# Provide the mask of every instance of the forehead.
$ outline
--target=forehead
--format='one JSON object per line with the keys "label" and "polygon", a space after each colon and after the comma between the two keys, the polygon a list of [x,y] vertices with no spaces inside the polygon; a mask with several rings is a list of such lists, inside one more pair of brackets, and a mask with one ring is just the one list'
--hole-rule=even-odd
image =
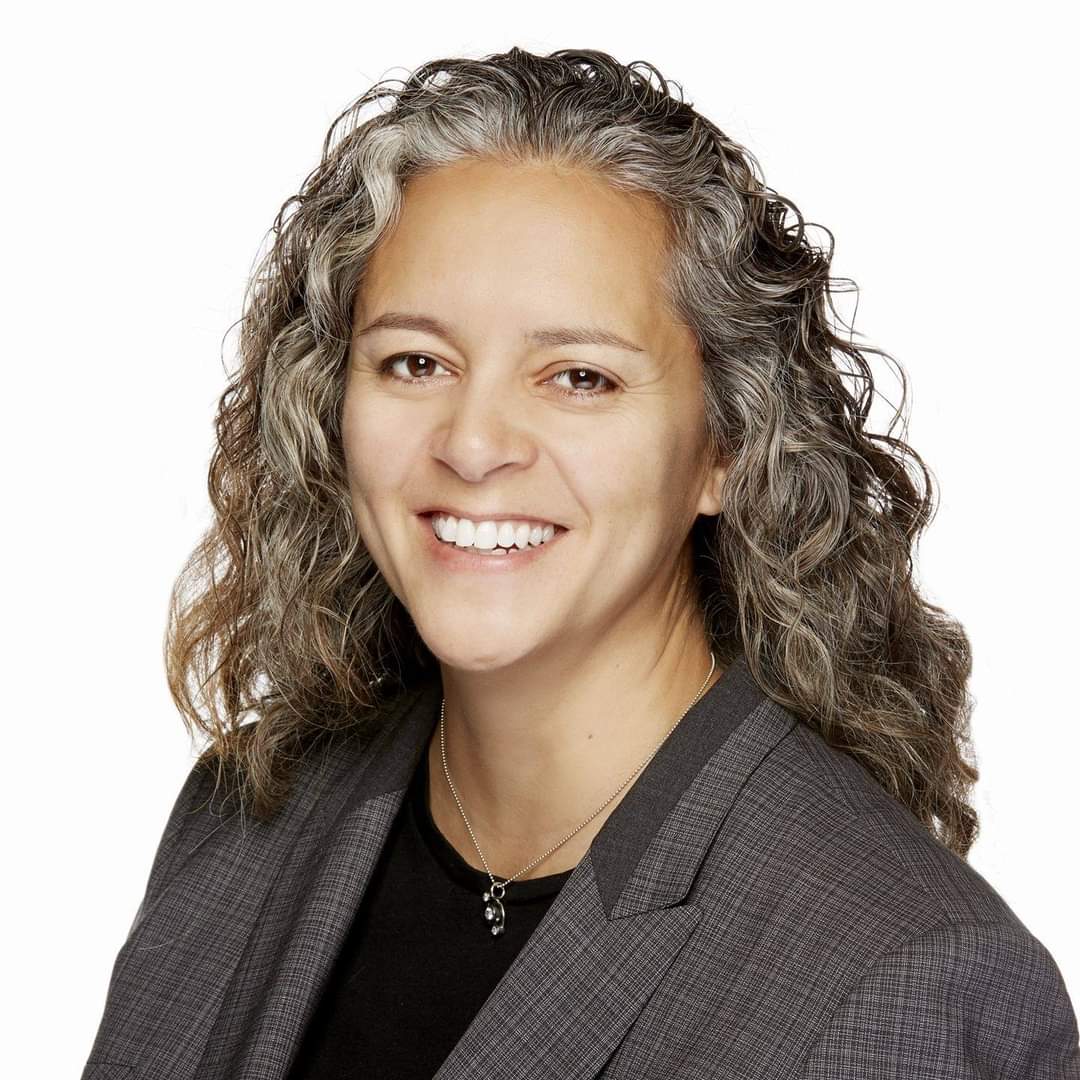
{"label": "forehead", "polygon": [[515,164],[469,159],[414,178],[406,185],[400,217],[369,259],[358,299],[367,315],[376,315],[389,308],[439,309],[446,318],[520,319],[544,323],[573,317],[610,324],[615,331],[640,342],[663,332],[666,312],[659,281],[667,260],[667,220],[663,209],[646,195],[622,191],[590,171],[547,163]]}

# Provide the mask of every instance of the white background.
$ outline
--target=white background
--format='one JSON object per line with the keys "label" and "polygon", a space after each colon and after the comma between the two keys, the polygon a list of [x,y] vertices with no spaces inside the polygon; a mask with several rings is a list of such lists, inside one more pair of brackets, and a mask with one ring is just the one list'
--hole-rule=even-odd
{"label": "white background", "polygon": [[1076,930],[1077,594],[1074,524],[1076,403],[1075,88],[1065,83],[1074,35],[1057,21],[1067,5],[702,4],[634,11],[623,4],[548,4],[529,17],[500,5],[184,4],[23,5],[7,24],[4,65],[4,450],[8,511],[3,571],[6,765],[4,769],[7,1075],[77,1076],[92,1045],[113,959],[133,918],[166,816],[193,756],[165,687],[161,654],[168,588],[209,517],[205,486],[214,408],[231,358],[242,288],[272,216],[315,164],[328,122],[373,81],[439,56],[587,46],[656,64],[698,108],[759,156],[767,182],[836,234],[835,270],[861,285],[856,331],[891,352],[910,374],[913,393],[909,438],[938,480],[942,505],[918,552],[925,595],[962,619],[973,641],[981,834],[970,859],[1057,959],[1074,1001],[1080,1003],[1080,933]]}

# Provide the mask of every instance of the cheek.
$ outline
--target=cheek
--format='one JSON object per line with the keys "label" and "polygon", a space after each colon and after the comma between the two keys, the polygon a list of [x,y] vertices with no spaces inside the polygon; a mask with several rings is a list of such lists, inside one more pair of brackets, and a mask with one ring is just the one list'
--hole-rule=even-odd
{"label": "cheek", "polygon": [[359,495],[368,499],[377,497],[380,492],[399,491],[413,461],[415,449],[409,442],[416,440],[416,426],[401,423],[391,410],[377,408],[371,396],[353,393],[346,395],[342,413],[342,432],[343,448],[350,488],[354,496]]}
{"label": "cheek", "polygon": [[621,535],[628,548],[665,542],[678,528],[682,503],[688,498],[685,464],[681,459],[679,445],[670,432],[640,421],[617,431],[606,432],[605,436],[575,441],[571,452],[560,454],[562,475],[568,477],[576,497],[594,525]]}
{"label": "cheek", "polygon": [[695,484],[695,466],[691,447],[676,433],[667,428],[663,433],[654,432],[652,442],[642,442],[627,450],[620,464],[611,474],[618,477],[618,484],[612,484],[607,494],[613,517],[623,526],[628,552],[635,549],[637,558],[655,559],[661,564],[680,550],[696,515],[698,493]]}

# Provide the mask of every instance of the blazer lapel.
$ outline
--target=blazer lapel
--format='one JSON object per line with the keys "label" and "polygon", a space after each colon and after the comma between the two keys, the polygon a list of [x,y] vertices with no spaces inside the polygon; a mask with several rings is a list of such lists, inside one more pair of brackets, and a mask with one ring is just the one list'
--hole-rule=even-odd
{"label": "blazer lapel", "polygon": [[694,930],[702,912],[689,897],[696,874],[736,797],[753,770],[795,724],[794,717],[761,694],[741,655],[702,700],[686,715],[610,815],[539,924],[432,1080],[468,1080],[512,1074],[518,1080],[587,1080],[601,1071]]}
{"label": "blazer lapel", "polygon": [[647,911],[612,920],[604,911],[590,854],[585,854],[563,886],[545,916],[433,1078],[444,1080],[512,1075],[517,1080],[576,1080],[595,1077],[637,1016],[698,922],[702,911],[691,903]]}
{"label": "blazer lapel", "polygon": [[282,1080],[349,928],[403,799],[411,773],[430,734],[441,688],[437,680],[405,694],[373,739],[359,747],[345,739],[322,765],[330,777],[321,783],[324,792],[321,813],[312,815],[312,827],[291,841],[292,853],[269,888],[239,966],[226,993],[195,1080]]}
{"label": "blazer lapel", "polygon": [[[537,927],[436,1074],[435,1080],[462,1080],[511,1073],[520,1080],[557,1076],[564,1080],[594,1077],[619,1043],[693,931],[702,912],[687,898],[699,867],[739,790],[758,763],[794,724],[794,717],[763,697],[739,655],[716,684],[681,721],[612,812]],[[297,840],[296,852],[267,891],[260,915],[218,1017],[197,1077],[202,1080],[283,1080],[365,890],[414,771],[436,723],[441,686],[437,678],[407,696],[406,705],[357,758],[348,752],[334,765],[358,777],[338,803],[312,818],[316,834]]]}

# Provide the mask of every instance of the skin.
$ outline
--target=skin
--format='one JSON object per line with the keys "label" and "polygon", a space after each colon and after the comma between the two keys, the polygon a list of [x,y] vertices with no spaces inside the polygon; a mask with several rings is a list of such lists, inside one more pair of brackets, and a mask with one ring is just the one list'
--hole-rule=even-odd
{"label": "skin", "polygon": [[[718,514],[725,469],[710,458],[704,426],[700,355],[693,334],[663,304],[658,276],[665,259],[663,212],[652,200],[620,191],[592,173],[563,166],[467,160],[414,179],[407,185],[401,217],[372,255],[357,293],[342,422],[352,506],[363,541],[440,664],[446,703],[446,756],[455,786],[492,873],[508,878],[556,844],[598,808],[652,752],[700,689],[711,662],[700,614],[688,596],[689,531],[698,514]],[[434,503],[536,517],[565,525],[569,531],[533,565],[510,574],[451,571],[426,554],[416,513]],[[444,777],[436,722],[429,744],[429,804],[439,830],[471,866],[484,868]],[[627,785],[587,826],[519,879],[545,876],[574,867],[631,785]],[[558,345],[527,342],[528,330],[552,327],[604,327],[642,349],[640,353],[601,344]],[[446,324],[450,336],[399,328],[362,330],[388,311],[430,315]],[[718,660],[709,688],[723,673]]]}

